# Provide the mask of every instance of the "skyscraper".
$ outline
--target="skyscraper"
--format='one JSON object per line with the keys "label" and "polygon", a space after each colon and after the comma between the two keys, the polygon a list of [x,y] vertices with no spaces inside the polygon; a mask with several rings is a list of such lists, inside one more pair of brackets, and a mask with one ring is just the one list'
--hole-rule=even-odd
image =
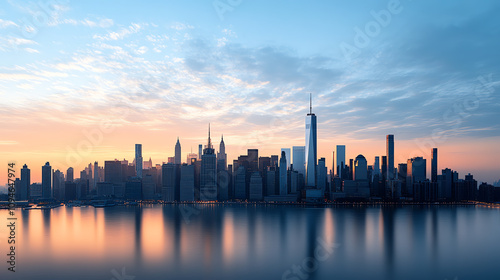
{"label": "skyscraper", "polygon": [[287,164],[286,155],[285,151],[282,151],[281,154],[279,169],[279,195],[286,195],[287,193]]}
{"label": "skyscraper", "polygon": [[[98,163],[96,160],[94,163],[93,175],[93,190],[96,190],[97,188],[97,184],[99,181],[99,176],[98,172],[99,170]],[[142,158],[141,159],[142,161]],[[142,172],[142,169],[141,170]]]}
{"label": "skyscraper", "polygon": [[437,148],[433,148],[432,150],[431,163],[431,182],[437,182],[437,178],[438,166],[437,162],[438,160],[438,154]]}
{"label": "skyscraper", "polygon": [[305,171],[305,146],[294,146],[292,147],[293,155],[293,169],[297,171],[305,177],[306,172]]}
{"label": "skyscraper", "polygon": [[203,149],[203,145],[201,143],[200,145],[199,143],[198,149],[199,149],[198,158],[200,161],[202,156],[203,152],[202,154]]}
{"label": "skyscraper", "polygon": [[387,166],[387,180],[393,180],[394,178],[394,135],[389,134],[386,138],[386,146]]}
{"label": "skyscraper", "polygon": [[225,151],[225,144],[223,138],[223,134],[221,137],[221,141],[219,147],[219,151],[217,154],[217,159],[218,163],[220,161],[222,162],[223,160],[223,164],[222,164],[224,171],[227,167],[227,155]]}
{"label": "skyscraper", "polygon": [[177,138],[177,141],[175,147],[175,157],[174,162],[175,164],[179,164],[180,166],[181,162],[181,144],[180,146],[179,138]]}
{"label": "skyscraper", "polygon": [[137,177],[142,178],[142,166],[143,162],[142,151],[142,144],[135,144],[135,157],[136,171],[136,175]]}
{"label": "skyscraper", "polygon": [[306,171],[306,186],[311,187],[316,187],[316,175],[317,153],[317,122],[316,115],[312,111],[312,94],[310,97],[310,111],[306,117],[305,129],[306,133],[305,138],[305,149]]}
{"label": "skyscraper", "polygon": [[66,175],[66,181],[71,182],[73,182],[74,178],[74,169],[71,167],[70,166],[67,170]]}
{"label": "skyscraper", "polygon": [[317,187],[323,191],[327,190],[326,189],[327,167],[326,169],[326,159],[324,158],[320,158],[318,161],[317,170],[316,175],[317,173]]}
{"label": "skyscraper", "polygon": [[420,182],[424,182],[426,179],[426,161],[427,160],[422,157],[415,157],[411,159],[408,159],[407,164],[407,184],[406,186],[409,194],[413,196],[413,184]]}
{"label": "skyscraper", "polygon": [[284,151],[286,155],[287,165],[287,169],[290,169],[291,161],[292,160],[291,153],[291,149],[289,148],[281,148],[281,152],[283,152]]}
{"label": "skyscraper", "polygon": [[336,169],[338,177],[342,179],[346,179],[348,178],[344,178],[344,171],[346,162],[345,159],[345,155],[346,149],[345,145],[337,145],[336,148],[337,159],[336,162]]}
{"label": "skyscraper", "polygon": [[210,126],[209,124],[208,142],[203,151],[203,154],[201,162],[200,187],[200,199],[203,201],[213,201],[217,200],[217,185],[216,162],[216,158],[215,151],[212,145],[210,135]]}
{"label": "skyscraper", "polygon": [[50,165],[49,162],[45,162],[47,163],[42,167],[42,198],[45,199],[50,199],[52,195],[51,192],[51,180],[52,170]]}
{"label": "skyscraper", "polygon": [[27,166],[25,163],[23,167],[21,170],[21,188],[20,193],[21,191],[20,198],[22,200],[28,200],[30,197],[29,186],[31,185],[30,178],[30,168],[29,170]]}
{"label": "skyscraper", "polygon": [[354,165],[354,174],[353,179],[356,181],[365,180],[369,179],[367,177],[367,163],[366,158],[362,155],[358,155],[355,160]]}

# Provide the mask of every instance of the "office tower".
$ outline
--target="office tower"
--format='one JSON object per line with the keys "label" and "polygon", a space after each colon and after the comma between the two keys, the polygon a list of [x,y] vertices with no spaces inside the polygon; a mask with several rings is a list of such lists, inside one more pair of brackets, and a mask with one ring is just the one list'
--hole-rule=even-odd
{"label": "office tower", "polygon": [[194,190],[195,180],[194,176],[195,174],[195,170],[194,165],[189,165],[185,164],[180,167],[180,201],[186,202],[187,201],[189,202],[194,201]]}
{"label": "office tower", "polygon": [[408,159],[407,164],[407,178],[406,187],[409,195],[413,195],[413,184],[420,182],[424,182],[426,179],[426,160],[421,157],[415,157],[411,159]]}
{"label": "office tower", "polygon": [[251,175],[250,179],[249,188],[249,200],[252,201],[261,201],[263,198],[263,189],[262,178],[259,172],[253,172]]}
{"label": "office tower", "polygon": [[293,169],[304,176],[304,179],[306,174],[305,167],[305,146],[294,146],[292,147],[293,155],[293,162],[292,160],[293,165]]}
{"label": "office tower", "polygon": [[271,155],[271,166],[277,167],[279,163],[279,156],[277,155]]}
{"label": "office tower", "polygon": [[268,169],[266,168],[270,166],[271,166],[271,158],[269,157],[259,157],[259,172],[263,172]]}
{"label": "office tower", "polygon": [[208,142],[203,151],[203,154],[201,162],[200,187],[200,199],[203,201],[213,201],[217,200],[217,185],[216,162],[216,158],[215,151],[212,145],[210,135],[210,125],[209,127],[208,138]]}
{"label": "office tower", "polygon": [[380,167],[379,156],[376,156],[375,159],[373,169],[373,174],[376,175],[380,174]]}
{"label": "office tower", "polygon": [[30,177],[30,168],[29,170],[27,166],[25,163],[23,167],[21,170],[21,191],[20,189],[21,194],[20,196],[21,200],[26,200],[30,199],[30,184],[31,186]]}
{"label": "office tower", "polygon": [[386,146],[387,166],[387,177],[386,175],[387,180],[392,180],[395,178],[394,173],[394,135],[389,134],[386,138]]}
{"label": "office tower", "polygon": [[54,170],[52,176],[52,183],[53,193],[53,197],[58,200],[64,200],[65,195],[64,194],[64,174],[58,170]]}
{"label": "office tower", "polygon": [[345,158],[346,149],[345,145],[337,145],[336,148],[337,159],[336,160],[336,169],[338,177],[342,179],[347,179],[345,176],[344,171],[346,163]]}
{"label": "office tower", "polygon": [[195,178],[195,196],[194,194],[195,201],[200,201],[200,184],[201,164],[201,160],[197,160],[192,162],[194,166]]}
{"label": "office tower", "polygon": [[353,159],[349,159],[349,166],[348,171],[349,169],[349,174],[348,176],[349,180],[353,180],[354,178],[354,161]]}
{"label": "office tower", "polygon": [[198,155],[195,153],[190,153],[187,155],[186,162],[189,165],[193,164],[192,160],[194,159],[196,161],[198,159]]}
{"label": "office tower", "polygon": [[318,161],[317,170],[316,175],[317,173],[317,188],[322,190],[325,191],[326,189],[327,170],[326,165],[326,159],[324,158],[320,158]]}
{"label": "office tower", "polygon": [[175,157],[174,162],[175,164],[179,164],[180,165],[182,160],[181,159],[181,146],[179,140],[179,138],[177,138],[177,141],[175,147]]}
{"label": "office tower", "polygon": [[142,166],[143,162],[142,151],[142,144],[135,144],[135,157],[136,171],[136,175],[138,178],[142,178],[142,172],[143,168]]}
{"label": "office tower", "polygon": [[437,182],[437,177],[438,163],[437,165],[438,158],[438,154],[437,148],[433,148],[432,150],[431,163],[431,182]]}
{"label": "office tower", "polygon": [[45,199],[50,199],[52,196],[51,189],[51,176],[52,170],[50,165],[48,161],[43,167],[42,165],[42,198]]}
{"label": "office tower", "polygon": [[198,159],[201,160],[203,148],[203,145],[201,144],[199,144],[198,149],[199,147]]}
{"label": "office tower", "polygon": [[225,151],[225,144],[223,138],[223,134],[221,137],[221,141],[219,147],[219,151],[217,154],[218,170],[220,170],[219,166],[220,167],[224,170],[228,169],[227,168],[227,155]]}
{"label": "office tower", "polygon": [[168,157],[167,159],[167,163],[174,164],[175,164],[175,157]]}
{"label": "office tower", "polygon": [[115,161],[105,161],[105,168],[104,181],[108,183],[118,184],[124,181],[123,178],[122,171],[123,171],[121,162],[117,160],[113,160]]}
{"label": "office tower", "polygon": [[75,181],[74,180],[74,169],[71,167],[70,166],[67,170],[66,175],[66,181],[71,182]]}
{"label": "office tower", "polygon": [[366,158],[362,155],[358,155],[355,160],[354,165],[354,179],[355,181],[366,180],[368,179],[367,174],[367,163]]}
{"label": "office tower", "polygon": [[[151,156],[150,159],[147,161],[143,161],[143,170],[147,170],[151,169],[153,165],[152,163]],[[144,173],[143,175],[145,175]]]}
{"label": "office tower", "polygon": [[162,164],[162,197],[163,201],[170,202],[174,202],[172,201],[178,200],[179,194],[178,190],[180,188],[176,186],[180,185],[180,180],[178,172],[179,166],[178,165],[172,163]]}
{"label": "office tower", "polygon": [[282,151],[281,154],[279,169],[279,195],[286,195],[287,193],[287,164],[286,155],[285,151]]}
{"label": "office tower", "polygon": [[306,186],[311,187],[316,187],[316,174],[317,152],[317,122],[316,115],[312,111],[312,94],[310,97],[310,111],[306,118],[306,125],[305,129],[306,133],[305,138],[305,149],[306,171]]}
{"label": "office tower", "polygon": [[144,175],[143,173],[142,186],[142,199],[145,200],[152,200],[156,199],[155,193],[156,191],[156,184],[155,179],[152,174],[146,173]]}
{"label": "office tower", "polygon": [[398,171],[396,179],[400,181],[401,181],[401,185],[402,193],[405,194],[405,195],[409,193],[407,188],[406,179],[408,175],[407,174],[407,163],[402,163],[398,164]]}
{"label": "office tower", "polygon": [[276,190],[278,187],[277,181],[279,180],[279,177],[276,170],[276,167],[269,167],[266,171],[266,184],[265,195],[267,196],[274,195],[278,194]]}
{"label": "office tower", "polygon": [[77,198],[77,184],[72,181],[66,180],[66,182],[64,184],[64,195],[65,195],[64,199],[65,201],[76,200]]}
{"label": "office tower", "polygon": [[249,149],[247,150],[248,158],[247,158],[249,165],[249,172],[254,172],[258,171],[258,149]]}
{"label": "office tower", "polygon": [[244,200],[246,199],[246,171],[244,166],[240,165],[236,171],[234,177],[235,177],[234,182],[234,197],[235,199]]}
{"label": "office tower", "polygon": [[227,201],[229,198],[230,191],[229,191],[231,180],[231,175],[229,171],[225,169],[221,169],[223,170],[217,170],[217,176],[218,196],[217,194],[218,201]]}
{"label": "office tower", "polygon": [[96,161],[94,162],[93,175],[94,173],[93,178],[93,190],[96,190],[97,184],[99,182],[99,178],[98,169],[99,171],[98,162]]}
{"label": "office tower", "polygon": [[387,179],[387,167],[388,169],[387,162],[387,156],[382,156],[382,165],[381,169],[382,173],[382,178],[380,178],[384,181],[388,180]]}
{"label": "office tower", "polygon": [[141,179],[137,177],[133,177],[128,180],[125,185],[125,198],[131,200],[141,200],[142,198],[142,186]]}
{"label": "office tower", "polygon": [[286,156],[287,164],[287,169],[290,169],[290,165],[292,164],[291,161],[292,160],[291,153],[291,149],[289,148],[281,148],[281,152],[283,152],[284,151]]}
{"label": "office tower", "polygon": [[438,195],[439,199],[443,200],[447,200],[449,201],[451,200],[453,196],[453,192],[452,190],[454,181],[453,180],[453,171],[447,168],[442,170],[442,175],[438,175]]}

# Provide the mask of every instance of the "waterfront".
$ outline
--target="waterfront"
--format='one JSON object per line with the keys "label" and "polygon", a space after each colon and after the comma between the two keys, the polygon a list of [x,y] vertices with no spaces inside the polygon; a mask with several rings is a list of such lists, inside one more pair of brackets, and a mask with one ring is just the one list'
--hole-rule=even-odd
{"label": "waterfront", "polygon": [[[337,206],[321,208],[279,205],[161,205],[119,206],[108,208],[78,207],[62,207],[44,210],[16,210],[17,222],[17,273],[10,273],[4,261],[1,274],[3,279],[112,279],[122,275],[129,275],[139,279],[304,279],[427,279],[498,279],[499,274],[496,264],[500,258],[500,210],[477,206]],[[0,246],[1,254],[5,256],[8,245],[6,241]],[[8,212],[0,209],[0,217],[6,222]],[[1,239],[6,240],[7,228],[0,229]],[[294,274],[293,267],[301,267],[301,273]]]}

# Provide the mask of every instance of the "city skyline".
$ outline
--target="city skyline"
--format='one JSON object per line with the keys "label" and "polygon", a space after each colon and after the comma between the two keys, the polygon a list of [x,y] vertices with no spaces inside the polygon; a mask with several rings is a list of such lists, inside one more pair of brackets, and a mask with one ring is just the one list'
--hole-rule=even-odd
{"label": "city skyline", "polygon": [[[314,111],[318,116],[318,158],[325,157],[329,170],[335,145],[347,145],[346,160],[362,153],[370,163],[374,157],[385,155],[386,146],[382,139],[389,134],[395,134],[395,165],[415,156],[427,156],[431,147],[440,148],[439,166],[451,166],[462,174],[472,172],[480,181],[493,182],[499,179],[496,158],[500,157],[500,141],[497,49],[500,43],[495,35],[500,5],[494,1],[448,3],[393,1],[362,3],[323,2],[313,5],[301,2],[286,5],[256,1],[240,3],[222,13],[209,2],[198,1],[196,11],[184,3],[151,4],[119,3],[125,13],[115,11],[116,2],[85,6],[57,0],[57,5],[47,7],[36,3],[21,5],[11,1],[0,7],[0,51],[4,58],[0,64],[1,129],[0,154],[3,164],[12,161],[39,167],[49,160],[54,167],[63,170],[68,166],[80,169],[89,163],[117,158],[134,159],[134,143],[143,143],[145,154],[159,164],[173,156],[176,138],[180,137],[183,149],[182,160],[203,141],[206,123],[211,121],[214,135],[226,137],[228,158],[234,159],[248,148],[258,147],[263,154],[279,154],[280,149],[303,145],[303,116],[310,110],[306,104],[309,92],[314,93]],[[67,157],[83,143],[93,141],[90,150],[67,164]],[[357,44],[369,26],[379,26],[380,32],[370,35],[366,44]],[[45,15],[46,22],[33,22],[33,15]],[[346,46],[353,46],[357,51],[350,55],[345,54]],[[41,170],[32,170],[34,178],[40,178]],[[5,174],[0,174],[0,186],[6,183]],[[94,136],[94,130],[102,131],[102,138]],[[99,128],[110,124],[108,133]]]}

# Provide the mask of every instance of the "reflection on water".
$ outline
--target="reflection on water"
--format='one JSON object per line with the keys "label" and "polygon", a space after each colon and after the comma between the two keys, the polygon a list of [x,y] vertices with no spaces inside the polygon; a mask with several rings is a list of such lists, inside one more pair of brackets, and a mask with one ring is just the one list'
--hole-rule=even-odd
{"label": "reflection on water", "polygon": [[[64,207],[48,210],[17,211],[17,272],[9,274],[5,266],[0,274],[8,279],[113,279],[112,269],[121,273],[123,268],[136,279],[154,279],[160,277],[170,279],[273,279],[348,279],[477,279],[498,279],[500,273],[495,264],[500,256],[500,211],[470,206],[466,207],[348,207],[316,208],[277,206],[236,205],[228,206],[204,205],[187,220],[182,215],[193,206],[183,205],[152,205],[148,206],[124,206],[108,208],[76,207]],[[319,242],[338,245],[325,260],[317,261]],[[304,266],[308,260],[316,260],[317,267],[307,272]],[[301,273],[283,274],[295,266],[302,267]],[[0,217],[6,221],[7,211],[1,210]],[[0,234],[6,236],[7,230],[2,227]],[[0,246],[3,254],[7,242]]]}

